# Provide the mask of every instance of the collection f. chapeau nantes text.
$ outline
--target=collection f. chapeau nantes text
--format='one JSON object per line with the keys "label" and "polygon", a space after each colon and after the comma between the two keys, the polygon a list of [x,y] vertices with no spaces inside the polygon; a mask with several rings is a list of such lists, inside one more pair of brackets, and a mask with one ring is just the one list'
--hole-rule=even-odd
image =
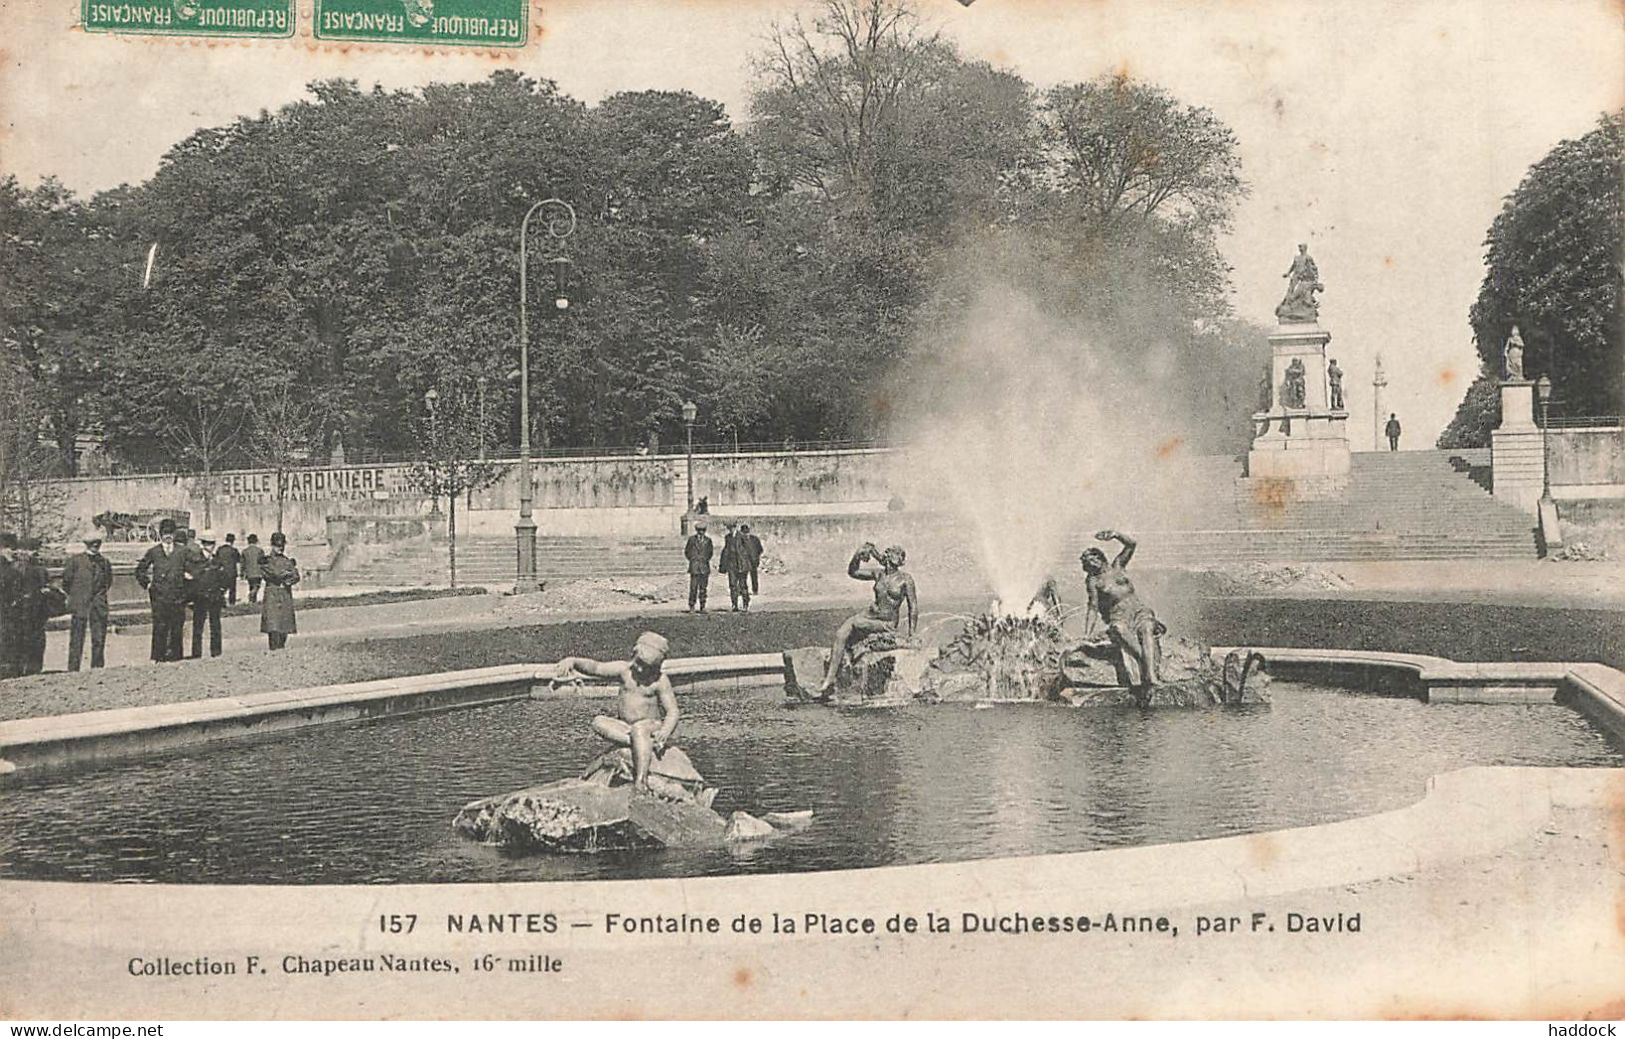
{"label": "collection f. chapeau nantes text", "polygon": [[[839,915],[819,912],[740,914],[729,917],[699,914],[630,915],[606,912],[599,921],[566,922],[556,913],[445,914],[444,933],[486,935],[556,935],[568,929],[591,930],[608,935],[808,935],[812,936],[937,935],[1116,935],[1165,937],[1249,934],[1357,935],[1363,933],[1361,913],[1321,915],[1301,912],[1192,915],[1186,925],[1164,915],[1120,914],[936,913],[897,913],[887,917]],[[560,973],[564,961],[553,953],[502,954],[415,956],[377,952],[354,956],[283,953],[222,957],[171,955],[138,956],[127,959],[127,973],[140,977],[172,977],[250,975],[271,973],[324,975],[380,972],[461,973],[465,965],[475,972]],[[379,931],[400,935],[419,934],[417,914],[387,914],[379,917]]]}

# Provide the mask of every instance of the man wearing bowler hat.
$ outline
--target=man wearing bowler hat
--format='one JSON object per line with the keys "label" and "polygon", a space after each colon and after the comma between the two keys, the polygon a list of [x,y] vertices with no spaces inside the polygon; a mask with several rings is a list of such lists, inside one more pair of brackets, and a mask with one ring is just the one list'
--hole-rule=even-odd
{"label": "man wearing bowler hat", "polygon": [[70,619],[68,671],[80,671],[87,631],[90,637],[91,651],[90,668],[105,668],[105,646],[109,617],[108,593],[111,585],[112,569],[109,560],[100,553],[102,538],[99,532],[92,531],[84,536],[85,553],[70,556],[65,563],[63,579]]}
{"label": "man wearing bowler hat", "polygon": [[30,536],[20,543],[22,551],[17,560],[18,569],[23,579],[19,600],[22,605],[24,625],[20,650],[21,671],[24,676],[43,673],[47,639],[46,628],[51,612],[51,596],[60,594],[51,589],[49,573],[41,559],[42,539]]}
{"label": "man wearing bowler hat", "polygon": [[161,521],[159,529],[160,540],[150,548],[137,565],[135,579],[149,594],[152,619],[151,659],[159,663],[182,660],[182,644],[187,590],[186,567],[187,557],[183,549],[175,543],[176,524],[173,519],[166,518]]}
{"label": "man wearing bowler hat", "polygon": [[237,584],[241,560],[241,554],[235,543],[235,533],[226,533],[224,543],[218,547],[217,552],[225,568],[226,580],[226,602],[229,606],[237,602]]}
{"label": "man wearing bowler hat", "polygon": [[705,519],[696,519],[694,532],[685,543],[685,554],[689,576],[688,611],[705,613],[711,562],[715,546],[706,534],[707,526]]}
{"label": "man wearing bowler hat", "polygon": [[206,622],[209,628],[210,656],[220,656],[222,651],[221,616],[226,594],[227,576],[226,564],[217,550],[216,536],[212,530],[206,529],[198,537],[199,547],[197,554],[188,558],[187,565],[192,593],[192,632],[190,658],[195,659],[202,657],[203,631]]}

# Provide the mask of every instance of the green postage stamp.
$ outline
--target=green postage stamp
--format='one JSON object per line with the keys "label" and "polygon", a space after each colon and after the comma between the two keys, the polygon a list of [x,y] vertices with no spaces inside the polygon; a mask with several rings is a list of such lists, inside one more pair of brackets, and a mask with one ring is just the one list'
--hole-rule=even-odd
{"label": "green postage stamp", "polygon": [[[312,32],[320,40],[518,48],[528,42],[527,0],[315,0]],[[295,0],[82,0],[82,23],[86,32],[99,33],[242,37],[292,37],[296,22]]]}
{"label": "green postage stamp", "polygon": [[82,24],[86,32],[101,33],[242,37],[292,37],[295,24],[295,0],[82,0]]}
{"label": "green postage stamp", "polygon": [[528,27],[526,0],[314,0],[314,34],[318,39],[375,42],[396,42],[441,45],[520,47],[526,43]]}

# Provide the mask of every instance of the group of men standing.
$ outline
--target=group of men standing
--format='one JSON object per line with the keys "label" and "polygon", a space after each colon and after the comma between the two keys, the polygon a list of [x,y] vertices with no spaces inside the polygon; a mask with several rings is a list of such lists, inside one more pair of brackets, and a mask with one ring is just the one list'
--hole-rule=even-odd
{"label": "group of men standing", "polygon": [[250,604],[256,601],[263,578],[266,555],[255,534],[248,534],[246,548],[237,549],[234,534],[227,534],[223,545],[210,529],[193,536],[193,531],[179,529],[172,519],[164,519],[159,526],[159,539],[136,564],[135,579],[149,595],[152,616],[151,659],[158,662],[179,661],[182,657],[187,610],[190,606],[192,627],[189,658],[201,658],[204,630],[208,627],[210,656],[220,656],[223,648],[221,621],[223,607],[236,603],[239,574],[248,579]]}
{"label": "group of men standing", "polygon": [[[759,571],[763,553],[763,546],[760,538],[750,531],[750,525],[727,522],[724,543],[718,563],[719,569],[728,576],[730,596],[733,612],[748,611],[752,595],[759,592]],[[695,523],[695,530],[686,543],[685,550],[689,577],[688,612],[706,612],[709,579],[715,546],[707,534],[707,520],[698,517]]]}

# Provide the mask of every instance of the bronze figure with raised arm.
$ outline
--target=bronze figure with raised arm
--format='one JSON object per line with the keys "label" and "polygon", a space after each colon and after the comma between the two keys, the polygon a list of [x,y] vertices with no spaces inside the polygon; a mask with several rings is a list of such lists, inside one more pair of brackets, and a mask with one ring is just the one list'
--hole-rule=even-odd
{"label": "bronze figure with raised arm", "polygon": [[1140,681],[1138,688],[1146,691],[1159,682],[1157,637],[1164,629],[1149,606],[1139,598],[1126,570],[1138,543],[1129,536],[1113,530],[1102,530],[1095,534],[1096,540],[1117,542],[1123,546],[1115,559],[1108,562],[1105,553],[1099,548],[1088,548],[1080,555],[1080,562],[1087,575],[1086,586],[1089,607],[1101,617],[1112,640],[1138,667]]}
{"label": "bronze figure with raised arm", "polygon": [[593,731],[606,741],[631,748],[634,786],[641,791],[649,791],[648,777],[653,758],[662,752],[678,725],[680,713],[669,677],[661,670],[669,649],[668,639],[653,632],[645,632],[636,640],[630,661],[603,662],[583,657],[568,657],[559,662],[556,683],[578,675],[618,680],[620,684],[619,717],[596,716],[592,724]]}
{"label": "bronze figure with raised arm", "polygon": [[[919,610],[915,583],[912,576],[902,571],[907,552],[900,546],[890,546],[881,553],[873,543],[864,543],[850,559],[847,575],[856,580],[873,582],[873,602],[867,611],[852,615],[838,629],[833,640],[826,676],[819,690],[820,697],[828,696],[833,689],[846,654],[852,644],[871,634],[898,631],[902,607],[907,606],[907,627],[902,631],[909,639],[915,635]],[[869,560],[879,561],[880,569],[862,567]]]}

